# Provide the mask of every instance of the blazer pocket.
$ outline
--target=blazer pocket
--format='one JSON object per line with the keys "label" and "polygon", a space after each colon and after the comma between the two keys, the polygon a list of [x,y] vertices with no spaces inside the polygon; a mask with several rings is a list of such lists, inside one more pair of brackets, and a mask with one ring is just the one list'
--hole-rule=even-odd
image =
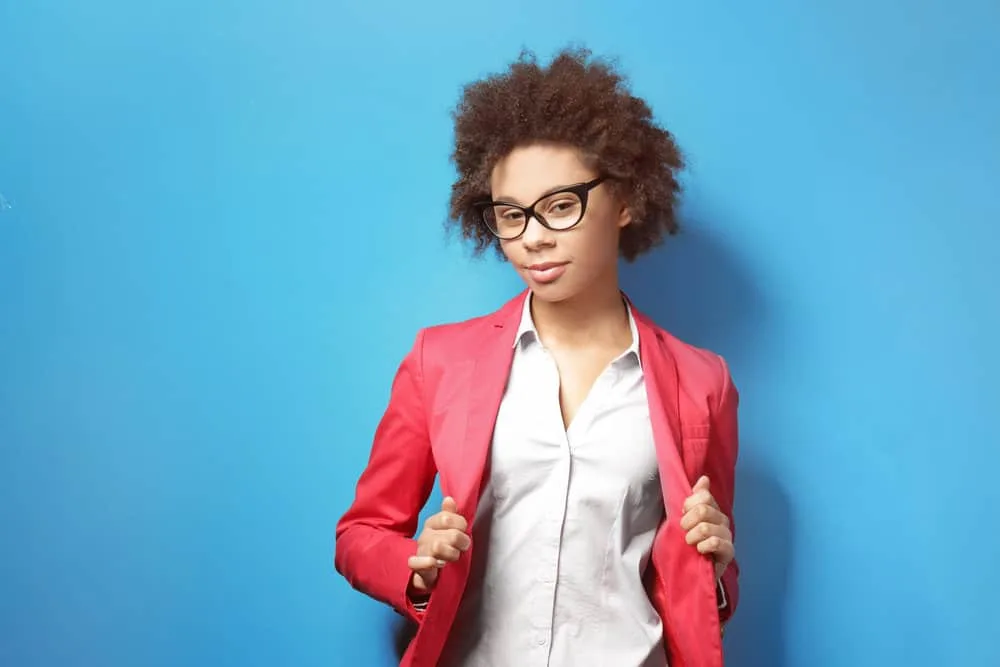
{"label": "blazer pocket", "polygon": [[705,422],[695,423],[686,423],[682,425],[682,439],[686,440],[690,438],[695,439],[701,438],[706,439],[710,437],[711,431],[711,426],[710,422],[706,421]]}

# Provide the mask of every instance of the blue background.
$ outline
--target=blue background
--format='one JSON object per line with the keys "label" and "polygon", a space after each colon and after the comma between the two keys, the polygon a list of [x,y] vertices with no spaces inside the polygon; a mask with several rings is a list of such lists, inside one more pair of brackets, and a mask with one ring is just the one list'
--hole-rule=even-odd
{"label": "blue background", "polygon": [[449,112],[464,82],[503,67],[524,45],[544,55],[572,41],[615,57],[689,154],[684,235],[625,271],[624,285],[641,307],[678,335],[726,355],[744,396],[738,504],[744,599],[727,640],[733,666],[997,666],[999,562],[996,417],[1000,401],[1000,6],[990,0],[773,0],[769,2],[387,2],[119,0],[0,2],[0,664],[6,666],[391,665],[393,614],[350,588],[332,570],[333,524],[349,503],[396,366],[419,327],[490,311],[521,288],[515,276],[494,259],[476,260],[442,229],[451,177]]}

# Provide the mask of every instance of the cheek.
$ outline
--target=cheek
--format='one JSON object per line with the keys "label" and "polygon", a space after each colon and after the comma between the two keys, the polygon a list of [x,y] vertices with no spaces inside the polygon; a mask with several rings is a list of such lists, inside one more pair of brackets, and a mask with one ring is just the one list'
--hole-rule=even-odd
{"label": "cheek", "polygon": [[589,262],[602,264],[611,261],[617,261],[618,249],[619,229],[611,220],[603,220],[603,224],[596,224],[580,230],[581,234],[574,245],[577,256],[585,256]]}
{"label": "cheek", "polygon": [[519,243],[515,241],[513,242],[501,242],[501,250],[507,261],[516,266],[520,265],[518,250],[519,250]]}

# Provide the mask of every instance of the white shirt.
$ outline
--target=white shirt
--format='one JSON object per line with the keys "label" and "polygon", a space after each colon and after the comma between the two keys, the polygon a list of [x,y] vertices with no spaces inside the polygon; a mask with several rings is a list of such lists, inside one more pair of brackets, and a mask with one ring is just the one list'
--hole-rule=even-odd
{"label": "white shirt", "polygon": [[489,472],[474,520],[471,574],[440,664],[458,667],[588,667],[666,667],[661,621],[641,583],[654,536],[664,511],[635,322],[629,310],[633,344],[610,364],[596,381],[567,430],[563,424],[559,400],[559,376],[555,362],[542,345],[531,318],[529,296],[516,337],[514,359],[493,436]]}

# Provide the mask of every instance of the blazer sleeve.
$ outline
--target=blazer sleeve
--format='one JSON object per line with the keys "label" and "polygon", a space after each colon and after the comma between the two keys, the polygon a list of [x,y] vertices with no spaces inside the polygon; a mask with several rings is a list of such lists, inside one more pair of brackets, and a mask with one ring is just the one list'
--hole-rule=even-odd
{"label": "blazer sleeve", "polygon": [[[735,492],[735,470],[738,457],[739,443],[738,414],[739,394],[732,380],[728,366],[723,359],[719,357],[722,378],[721,389],[714,407],[711,430],[711,439],[706,460],[706,473],[711,481],[711,491],[722,512],[729,518],[734,542],[736,542],[736,525],[733,515]],[[720,617],[723,623],[727,622],[735,612],[739,599],[739,564],[735,559],[726,570],[720,582],[724,603],[720,609]]]}
{"label": "blazer sleeve", "polygon": [[431,450],[424,398],[422,351],[425,334],[422,330],[417,336],[413,346],[400,365],[393,381],[388,406],[376,429],[368,462],[357,483],[353,502],[336,526],[335,569],[345,577],[351,586],[377,600],[390,605],[398,612],[419,624],[421,617],[407,594],[411,573],[406,560],[416,552],[417,543],[413,538],[417,528],[420,512],[432,491],[436,470]]}

